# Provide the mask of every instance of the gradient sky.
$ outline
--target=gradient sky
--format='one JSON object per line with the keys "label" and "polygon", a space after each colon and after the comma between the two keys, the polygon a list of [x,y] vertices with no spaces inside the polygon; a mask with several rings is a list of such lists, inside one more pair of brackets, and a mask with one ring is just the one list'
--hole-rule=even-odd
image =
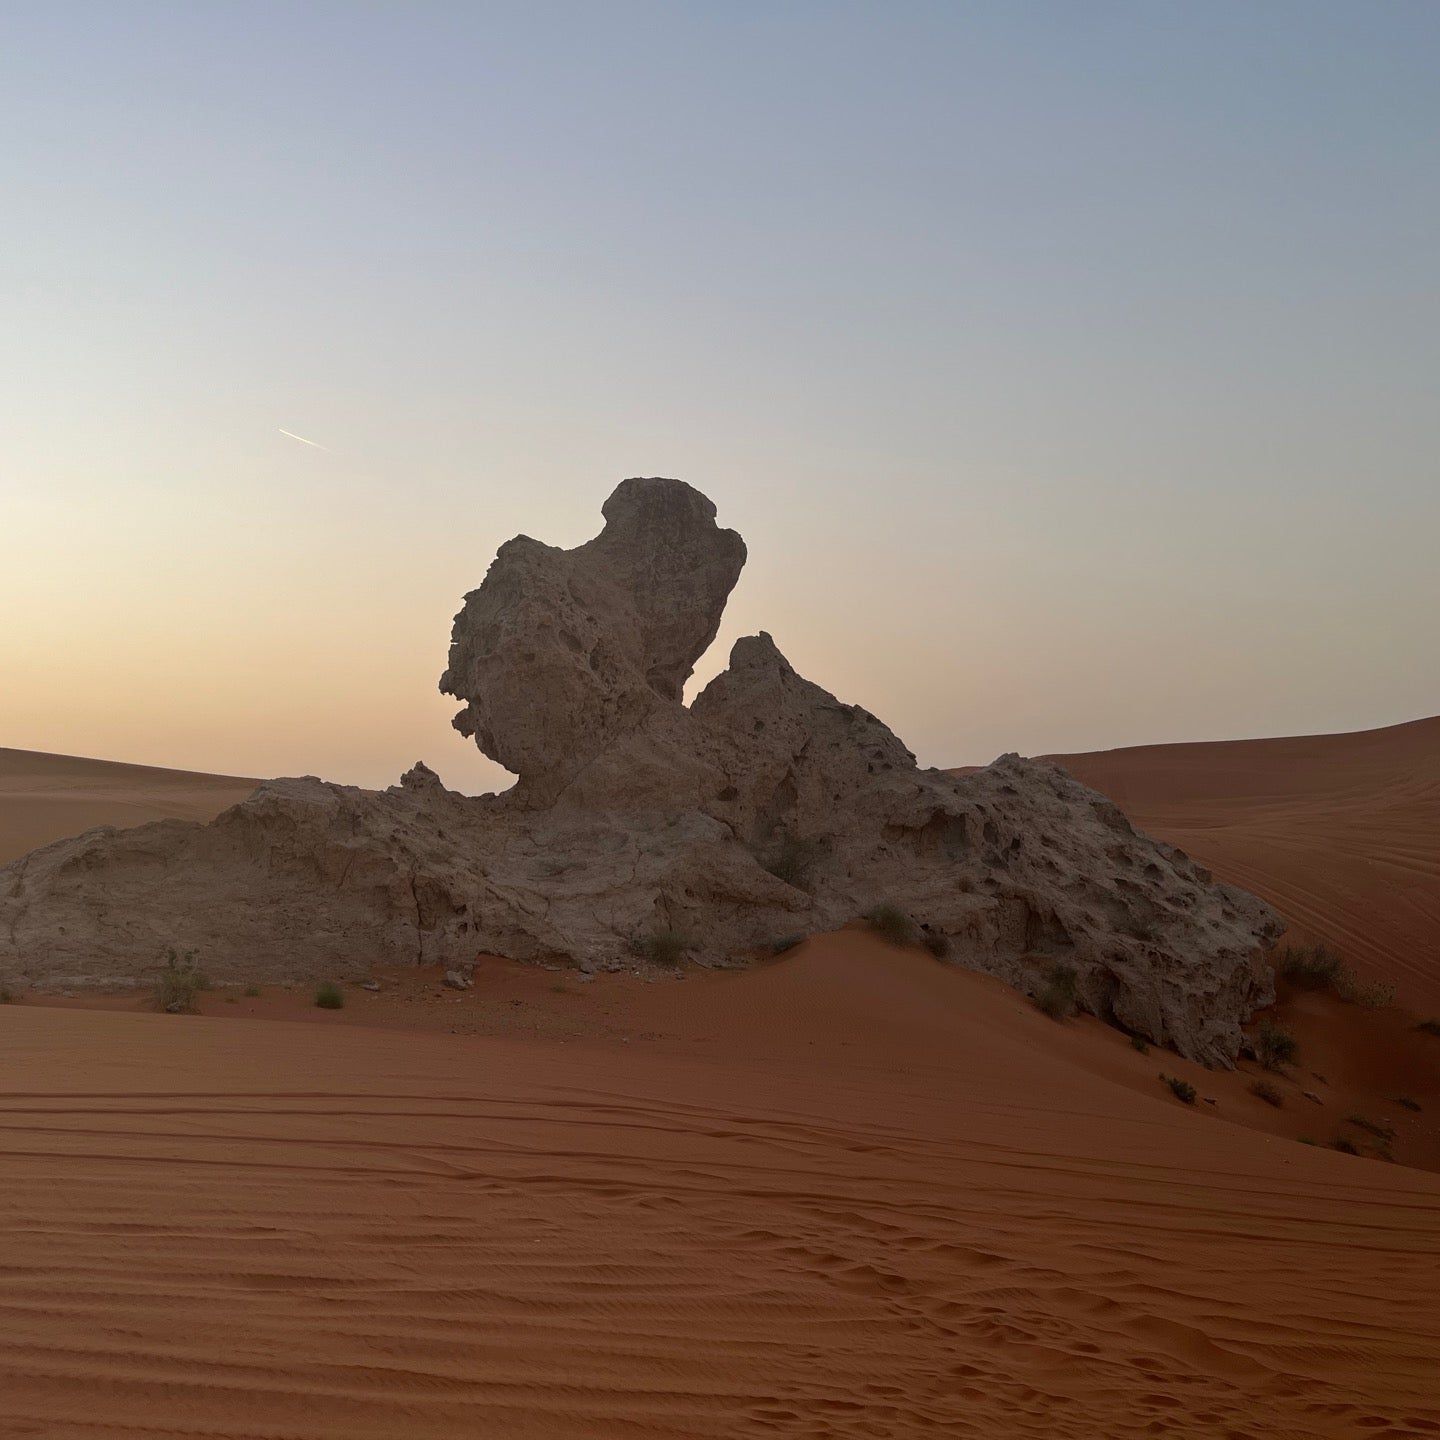
{"label": "gradient sky", "polygon": [[905,3],[141,4],[2,0],[0,21],[0,745],[251,774],[299,773],[381,785],[422,756],[453,786],[483,789],[505,778],[447,726],[456,705],[436,692],[452,616],[501,541],[520,531],[567,546],[594,534],[603,498],[624,475],[677,474],[709,493],[752,554],[700,679],[715,673],[736,636],[766,627],[801,672],[886,719],[928,764],[1144,742],[1354,729],[1440,712],[1440,5],[1429,3]]}

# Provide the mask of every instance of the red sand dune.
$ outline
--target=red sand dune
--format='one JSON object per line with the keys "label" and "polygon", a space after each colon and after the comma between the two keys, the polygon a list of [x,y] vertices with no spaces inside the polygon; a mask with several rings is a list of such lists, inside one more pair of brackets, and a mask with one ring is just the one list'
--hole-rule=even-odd
{"label": "red sand dune", "polygon": [[[7,1058],[0,1139],[1,1434],[71,1436],[417,1437],[805,1436],[1294,1437],[1440,1433],[1439,1178],[1262,1134],[1171,1100],[1153,1075],[1174,1057],[1136,1054],[1098,1024],[1056,1026],[999,983],[844,933],[756,971],[645,985],[628,976],[581,983],[492,962],[468,995],[353,995],[345,1012],[235,1021],[19,1005],[0,1008],[0,1052]],[[407,1009],[426,1032],[355,1024],[369,1017],[399,1026]],[[467,1016],[487,1035],[451,1034]]]}
{"label": "red sand dune", "polygon": [[[1085,1019],[1057,1026],[1002,984],[851,933],[818,939],[757,970],[648,984],[623,974],[594,980],[486,959],[470,993],[442,990],[432,972],[392,972],[379,996],[353,989],[342,1012],[315,1010],[306,991],[204,995],[201,1018],[152,1015],[136,995],[0,1006],[0,1436],[279,1440],[674,1436],[1289,1437],[1440,1434],[1440,1177],[1440,1133],[1440,1046],[1397,1010],[1373,1012],[1318,994],[1283,995],[1277,1013],[1302,1046],[1274,1108],[1252,1094],[1253,1068],[1213,1075]],[[1152,829],[1254,890],[1413,999],[1435,977],[1437,720],[1363,736],[1167,747],[1060,758]],[[214,813],[248,792],[250,781],[0,751],[0,857],[93,824]],[[1159,1071],[1189,1079],[1200,1093],[1193,1109],[1170,1097]],[[1342,1137],[1365,1157],[1322,1148]]]}
{"label": "red sand dune", "polygon": [[207,820],[251,794],[257,782],[252,780],[0,748],[0,866],[41,845],[103,825],[125,827],[165,818]]}
{"label": "red sand dune", "polygon": [[1222,877],[1268,899],[1287,918],[1295,939],[1327,942],[1348,959],[1363,977],[1394,982],[1401,1002],[1427,1013],[1440,1012],[1440,716],[1378,730],[1314,737],[1153,746],[1050,757],[1121,806],[1139,828],[1180,846]]}

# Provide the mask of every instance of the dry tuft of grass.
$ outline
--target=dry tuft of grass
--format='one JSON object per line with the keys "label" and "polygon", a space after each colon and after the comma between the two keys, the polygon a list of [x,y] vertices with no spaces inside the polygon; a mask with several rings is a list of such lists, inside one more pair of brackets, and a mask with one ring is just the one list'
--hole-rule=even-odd
{"label": "dry tuft of grass", "polygon": [[1343,969],[1340,957],[1321,944],[1307,947],[1286,947],[1279,956],[1278,968],[1280,975],[1301,989],[1316,990],[1333,988],[1339,982]]}
{"label": "dry tuft of grass", "polygon": [[1255,1040],[1255,1051],[1260,1064],[1267,1070],[1278,1071],[1285,1065],[1294,1063],[1298,1055],[1298,1043],[1291,1033],[1265,1019],[1261,1024]]}
{"label": "dry tuft of grass", "polygon": [[1288,947],[1282,952],[1277,967],[1280,975],[1298,988],[1309,990],[1329,990],[1345,1002],[1373,1009],[1387,1008],[1395,1002],[1395,987],[1389,983],[1363,981],[1348,967],[1343,964],[1339,956],[1323,945]]}
{"label": "dry tuft of grass", "polygon": [[211,988],[209,980],[199,967],[195,950],[180,953],[172,948],[167,951],[165,967],[155,985],[154,1004],[163,1013],[193,1013],[198,994]]}
{"label": "dry tuft of grass", "polygon": [[1051,1019],[1062,1021],[1073,1015],[1077,1007],[1078,977],[1073,967],[1058,962],[1049,969],[1046,986],[1037,994],[1035,1001],[1038,1008]]}
{"label": "dry tuft of grass", "polygon": [[1336,989],[1336,993],[1347,1003],[1358,1005],[1370,1009],[1384,1009],[1394,1004],[1396,993],[1395,985],[1388,982],[1363,982],[1350,971],[1346,971]]}
{"label": "dry tuft of grass", "polygon": [[673,968],[680,965],[690,945],[688,938],[673,930],[659,930],[640,937],[635,944],[637,954],[654,964]]}
{"label": "dry tuft of grass", "polygon": [[319,1008],[337,1010],[344,1008],[345,1002],[345,995],[340,986],[334,981],[324,981],[317,986],[314,999],[314,1005]]}

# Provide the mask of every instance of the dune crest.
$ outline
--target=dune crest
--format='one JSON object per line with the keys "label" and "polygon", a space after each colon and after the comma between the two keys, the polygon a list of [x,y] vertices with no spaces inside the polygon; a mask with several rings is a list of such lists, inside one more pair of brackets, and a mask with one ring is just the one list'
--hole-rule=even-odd
{"label": "dune crest", "polygon": [[30,851],[102,826],[124,828],[169,818],[207,821],[253,792],[259,780],[20,750],[0,747],[0,866]]}
{"label": "dune crest", "polygon": [[466,963],[479,951],[523,959],[567,958],[589,969],[691,957],[722,965],[797,933],[833,929],[881,902],[904,910],[937,951],[1033,992],[1063,967],[1083,1008],[1212,1065],[1234,1062],[1244,1021],[1274,993],[1262,956],[1280,923],[1263,901],[1213,879],[1178,850],[1138,834],[1115,805],[1049,764],[1008,755],[967,778],[917,767],[913,754],[878,718],[797,675],[766,633],[737,641],[728,667],[686,708],[680,688],[715,631],[746,554],[740,537],[716,525],[714,504],[678,479],[630,479],[608,499],[602,534],[570,552],[521,537],[506,544],[456,620],[443,688],[464,702],[456,726],[521,776],[512,792],[475,799],[448,792],[423,764],[384,793],[306,779],[273,780],[208,826],[171,822],[59,843],[0,870],[0,972],[27,986],[136,980],[171,946],[197,950],[217,977],[284,980],[349,973],[372,963]]}

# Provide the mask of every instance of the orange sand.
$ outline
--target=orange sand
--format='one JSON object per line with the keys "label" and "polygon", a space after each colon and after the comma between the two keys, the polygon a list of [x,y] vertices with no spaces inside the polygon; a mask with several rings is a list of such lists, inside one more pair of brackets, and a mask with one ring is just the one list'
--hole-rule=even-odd
{"label": "orange sand", "polygon": [[250,795],[257,781],[0,748],[0,866],[37,847],[97,826],[131,826],[162,818],[208,819]]}
{"label": "orange sand", "polygon": [[1341,952],[1363,976],[1395,983],[1401,1002],[1427,1014],[1440,1012],[1440,716],[1375,731],[1302,738],[1155,746],[1052,757],[1083,781],[1113,798],[1141,829],[1180,846],[1222,877],[1268,899],[1289,920],[1295,940],[1323,940]]}
{"label": "orange sand", "polygon": [[[846,931],[754,970],[648,983],[633,975],[581,978],[482,958],[474,991],[445,991],[434,972],[387,972],[380,995],[349,987],[344,1011],[315,1010],[305,989],[206,993],[200,1018],[153,1015],[137,995],[0,1004],[0,1437],[276,1440],[804,1436],[1285,1437],[1440,1435],[1440,1176],[1440,1133],[1440,1047],[1405,1015],[1284,992],[1276,1013],[1302,1045],[1276,1110],[1250,1094],[1255,1068],[1215,1075],[1084,1019],[1057,1026],[1000,983]],[[1440,720],[1364,736],[1122,751],[1064,761],[1161,833],[1414,995],[1436,980],[1435,794]],[[93,824],[212,814],[248,793],[249,781],[0,751],[0,859]],[[1160,1085],[1160,1070],[1194,1082],[1200,1100],[1185,1108]],[[1347,1118],[1356,1113],[1396,1133],[1387,1147]],[[1368,1153],[1361,1159],[1323,1148],[1340,1135]]]}
{"label": "orange sand", "polygon": [[[0,1434],[57,1437],[466,1437],[797,1436],[1294,1437],[1440,1433],[1439,1178],[1421,1171],[1312,1148],[1229,1123],[1231,1089],[1212,1107],[1183,1108],[1153,1078],[1183,1065],[1089,1022],[1056,1026],[999,983],[844,932],[752,972],[656,982],[608,976],[592,983],[485,961],[476,990],[458,997],[397,977],[377,1001],[356,990],[339,1014],[303,1008],[306,996],[269,993],[248,1022],[22,1004],[0,1007],[4,1121],[0,1121]],[[243,1009],[207,995],[214,1016]]]}

